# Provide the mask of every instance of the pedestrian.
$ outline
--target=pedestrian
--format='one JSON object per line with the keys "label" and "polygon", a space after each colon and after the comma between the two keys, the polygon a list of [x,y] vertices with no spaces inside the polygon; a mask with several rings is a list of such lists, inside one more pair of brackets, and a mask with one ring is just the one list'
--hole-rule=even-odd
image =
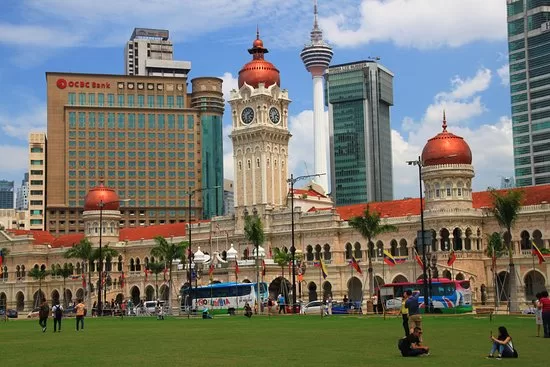
{"label": "pedestrian", "polygon": [[343,303],[345,308],[349,308],[348,299],[347,295],[344,295],[343,299]]}
{"label": "pedestrian", "polygon": [[495,353],[498,349],[498,354],[496,359],[507,358],[518,358],[518,355],[514,348],[512,343],[512,339],[507,330],[503,325],[498,328],[500,334],[495,338],[492,334],[490,339],[492,343],[492,347],[490,352],[487,358],[493,358]]}
{"label": "pedestrian", "polygon": [[92,317],[98,316],[97,315],[98,306],[97,301],[94,301],[92,308]]}
{"label": "pedestrian", "polygon": [[284,314],[286,314],[285,305],[285,297],[281,294],[280,293],[277,300],[279,305],[279,309],[278,313],[280,314],[282,310]]}
{"label": "pedestrian", "polygon": [[541,310],[544,338],[550,338],[550,300],[549,296],[548,291],[544,290],[546,291],[541,292],[538,307]]}
{"label": "pedestrian", "polygon": [[[418,290],[413,293],[410,289],[406,290],[407,298],[406,303],[405,301],[405,306],[408,310],[408,317],[410,333],[411,335],[413,332],[415,327],[422,329],[422,317],[420,314],[419,300],[420,293]],[[419,338],[422,339],[422,337]]]}
{"label": "pedestrian", "polygon": [[84,317],[86,316],[87,310],[81,298],[77,301],[79,302],[76,307],[76,331],[79,331],[79,325],[82,332],[84,329]]}
{"label": "pedestrian", "polygon": [[408,298],[408,293],[404,292],[402,300],[400,312],[402,316],[402,324],[404,329],[405,335],[405,337],[409,336],[410,332],[409,327],[409,311],[407,307],[406,306],[406,301]]}
{"label": "pedestrian", "polygon": [[253,313],[251,307],[248,302],[246,302],[244,308],[245,313],[244,314],[246,317],[251,318]]}
{"label": "pedestrian", "polygon": [[49,314],[49,307],[47,303],[45,298],[43,298],[41,304],[39,308],[39,324],[42,328],[42,331],[45,332],[47,328],[47,321]]}
{"label": "pedestrian", "polygon": [[121,310],[120,315],[122,319],[123,319],[126,312],[127,306],[127,305],[126,301],[123,301],[121,305]]}
{"label": "pedestrian", "polygon": [[52,315],[54,322],[54,332],[58,331],[61,332],[61,322],[63,315],[63,308],[60,304],[58,300],[55,305],[52,308]]}
{"label": "pedestrian", "polygon": [[327,313],[328,315],[332,315],[332,311],[333,303],[332,297],[329,295],[327,299]]}
{"label": "pedestrian", "polygon": [[376,293],[372,296],[373,313],[376,314],[378,313],[378,297]]}
{"label": "pedestrian", "polygon": [[533,302],[533,306],[535,310],[535,319],[537,327],[537,337],[540,337],[540,332],[542,324],[543,326],[542,315],[542,309],[538,307],[541,296],[540,292],[536,294],[536,298]]}

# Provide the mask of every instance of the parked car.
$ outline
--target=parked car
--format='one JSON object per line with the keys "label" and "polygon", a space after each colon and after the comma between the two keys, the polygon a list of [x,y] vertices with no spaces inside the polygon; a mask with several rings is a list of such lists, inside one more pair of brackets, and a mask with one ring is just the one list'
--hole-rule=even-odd
{"label": "parked car", "polygon": [[75,316],[76,311],[74,307],[72,306],[67,306],[69,307],[65,308],[64,307],[63,314],[65,317],[70,316]]}
{"label": "parked car", "polygon": [[27,318],[39,318],[39,314],[40,308],[34,308],[32,311],[27,314]]}
{"label": "parked car", "polygon": [[321,301],[317,300],[307,303],[302,309],[302,314],[311,315],[320,315],[321,313],[321,309],[322,307],[326,314],[326,305]]}
{"label": "parked car", "polygon": [[6,314],[8,318],[18,318],[18,311],[14,309],[8,309]]}

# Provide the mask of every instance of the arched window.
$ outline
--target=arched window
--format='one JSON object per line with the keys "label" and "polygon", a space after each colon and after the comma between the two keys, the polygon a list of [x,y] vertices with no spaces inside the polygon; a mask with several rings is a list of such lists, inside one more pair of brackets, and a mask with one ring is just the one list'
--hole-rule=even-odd
{"label": "arched window", "polygon": [[440,245],[441,251],[450,251],[450,245],[449,238],[450,234],[448,230],[446,228],[442,228],[440,232]]}
{"label": "arched window", "polygon": [[8,278],[8,268],[9,267],[5,266],[3,268],[2,278],[5,280],[9,279]]}
{"label": "arched window", "polygon": [[313,247],[310,245],[309,244],[306,248],[306,260],[309,261],[313,261],[314,257],[313,252]]}
{"label": "arched window", "polygon": [[361,244],[357,242],[354,245],[354,257],[357,259],[361,259],[362,257]]}
{"label": "arched window", "polygon": [[105,267],[105,271],[112,271],[112,258],[109,254],[106,258]]}
{"label": "arched window", "polygon": [[82,271],[80,262],[77,262],[76,265],[76,274],[79,275],[80,275]]}
{"label": "arched window", "polygon": [[320,245],[318,243],[315,247],[315,260],[319,260],[320,259],[321,251],[322,250]]}
{"label": "arched window", "polygon": [[452,197],[452,186],[451,182],[447,182],[446,185],[446,196],[448,197]]}
{"label": "arched window", "polygon": [[130,271],[135,271],[135,262],[133,258],[131,258],[130,261]]}
{"label": "arched window", "polygon": [[439,183],[435,183],[435,198],[440,198],[441,196],[440,189],[440,185]]}
{"label": "arched window", "polygon": [[380,258],[384,257],[383,256],[384,245],[382,241],[377,241],[376,248],[376,256]]}
{"label": "arched window", "polygon": [[26,275],[25,269],[25,265],[21,265],[21,278],[24,279],[25,279]]}
{"label": "arched window", "polygon": [[18,280],[21,276],[20,273],[20,267],[18,264],[16,267],[16,276]]}
{"label": "arched window", "polygon": [[352,255],[352,247],[351,243],[346,243],[345,248],[345,258],[347,259],[351,259]]}
{"label": "arched window", "polygon": [[463,189],[463,182],[461,181],[460,180],[457,184],[457,195],[458,197],[462,197],[463,193],[462,195]]}
{"label": "arched window", "polygon": [[458,227],[453,230],[453,249],[456,251],[461,251],[463,250],[462,235],[462,230]]}
{"label": "arched window", "polygon": [[325,244],[323,247],[323,258],[326,260],[331,260],[330,244]]}
{"label": "arched window", "polygon": [[527,250],[531,249],[532,246],[531,245],[530,235],[528,231],[525,230],[521,232],[521,240],[520,245],[521,250]]}
{"label": "arched window", "polygon": [[408,256],[408,251],[407,242],[405,239],[401,239],[399,243],[399,255],[402,256]]}
{"label": "arched window", "polygon": [[369,256],[371,259],[376,257],[376,253],[374,248],[374,244],[371,240],[371,242],[369,242],[368,247]]}
{"label": "arched window", "polygon": [[544,248],[544,242],[542,238],[542,234],[540,230],[537,229],[533,231],[533,240],[538,248]]}
{"label": "arched window", "polygon": [[136,258],[135,265],[135,269],[136,271],[140,271],[142,270],[141,267],[140,259],[138,258]]}
{"label": "arched window", "polygon": [[466,237],[464,242],[464,249],[468,251],[471,251],[472,249],[472,242],[471,238],[472,234],[472,230],[469,228],[467,228],[465,234]]}
{"label": "arched window", "polygon": [[120,255],[118,256],[117,271],[123,271],[123,269],[122,256]]}
{"label": "arched window", "polygon": [[390,243],[390,252],[392,256],[398,256],[398,245],[396,240],[394,239],[392,239]]}

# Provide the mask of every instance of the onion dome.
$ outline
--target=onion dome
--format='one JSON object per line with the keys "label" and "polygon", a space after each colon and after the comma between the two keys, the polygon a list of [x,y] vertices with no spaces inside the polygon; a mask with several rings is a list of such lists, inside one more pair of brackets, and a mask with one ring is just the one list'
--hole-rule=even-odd
{"label": "onion dome", "polygon": [[270,62],[264,59],[264,54],[270,52],[263,46],[263,42],[259,37],[259,31],[257,31],[257,36],[253,43],[253,47],[247,50],[254,57],[251,61],[244,65],[242,69],[239,72],[238,85],[240,89],[245,83],[257,89],[259,83],[264,83],[265,87],[268,87],[275,84],[280,85],[280,74],[278,69]]}
{"label": "onion dome", "polygon": [[206,260],[205,254],[200,250],[200,246],[199,246],[197,251],[194,254],[194,255],[193,259],[195,263],[204,263]]}
{"label": "onion dome", "polygon": [[103,181],[100,181],[98,186],[91,189],[88,193],[85,198],[84,210],[99,210],[102,206],[104,210],[119,210],[120,200],[118,196],[114,190],[110,188],[104,186]]}
{"label": "onion dome", "polygon": [[[259,246],[258,248],[259,258],[265,258],[266,255],[265,250],[262,246]],[[253,258],[257,258],[256,253],[256,247],[253,247],[253,252],[252,250],[253,256]]]}
{"label": "onion dome", "polygon": [[226,255],[226,259],[229,260],[236,260],[237,258],[238,253],[237,250],[234,249],[233,244],[231,244],[231,248],[227,251]]}
{"label": "onion dome", "polygon": [[447,124],[445,115],[445,111],[443,114],[443,131],[434,137],[429,139],[422,152],[421,159],[423,166],[429,166],[445,164],[472,164],[472,154],[469,146],[463,138],[455,135],[447,131]]}

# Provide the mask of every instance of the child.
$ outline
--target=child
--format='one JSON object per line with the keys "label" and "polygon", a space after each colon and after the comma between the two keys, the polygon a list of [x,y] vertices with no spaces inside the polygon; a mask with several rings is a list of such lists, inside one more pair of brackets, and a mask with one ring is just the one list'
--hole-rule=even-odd
{"label": "child", "polygon": [[498,328],[499,334],[497,338],[491,335],[490,339],[492,342],[492,347],[490,352],[487,358],[494,358],[494,353],[498,350],[499,353],[496,358],[498,359],[505,358],[517,358],[517,352],[513,349],[512,339],[507,330],[503,325]]}
{"label": "child", "polygon": [[533,305],[535,309],[535,317],[537,328],[537,337],[540,337],[540,333],[541,327],[543,323],[542,316],[542,310],[539,306],[539,301],[541,297],[541,293],[537,293],[536,296],[536,300],[533,300]]}

